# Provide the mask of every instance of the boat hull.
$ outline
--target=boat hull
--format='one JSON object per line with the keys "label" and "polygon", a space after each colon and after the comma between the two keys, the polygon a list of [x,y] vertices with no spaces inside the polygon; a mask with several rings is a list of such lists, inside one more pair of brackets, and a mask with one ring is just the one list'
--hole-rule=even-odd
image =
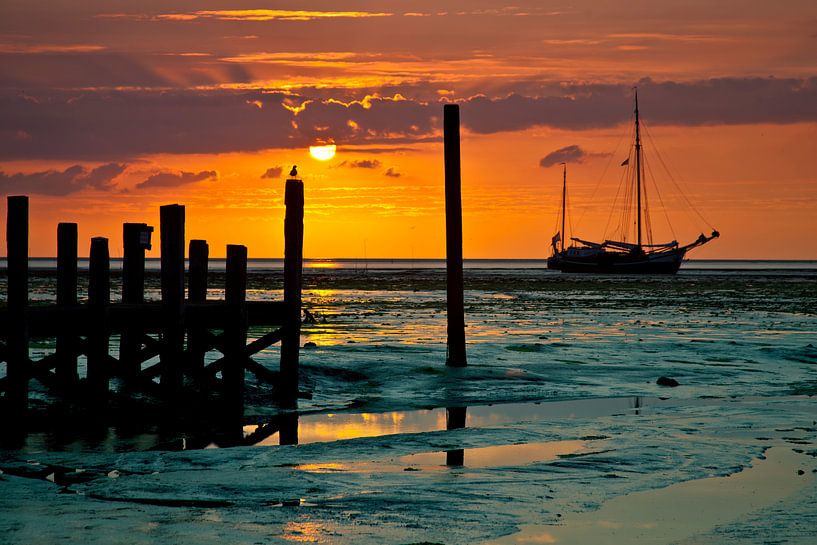
{"label": "boat hull", "polygon": [[569,273],[625,274],[674,274],[678,271],[686,253],[684,248],[670,251],[636,254],[629,254],[614,252],[600,252],[595,255],[587,256],[570,256],[565,252],[557,253],[549,258],[547,264],[549,269],[554,269]]}

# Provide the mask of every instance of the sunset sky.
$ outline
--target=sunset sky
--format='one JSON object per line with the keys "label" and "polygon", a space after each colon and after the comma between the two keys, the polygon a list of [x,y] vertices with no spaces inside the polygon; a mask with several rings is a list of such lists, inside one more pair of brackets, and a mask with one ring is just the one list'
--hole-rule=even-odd
{"label": "sunset sky", "polygon": [[[3,0],[0,9],[0,188],[4,195],[31,195],[31,255],[54,256],[57,221],[79,222],[80,255],[86,255],[90,236],[109,236],[112,256],[121,256],[121,222],[158,223],[158,205],[172,203],[187,205],[187,237],[208,239],[213,256],[223,256],[225,243],[247,244],[250,257],[280,257],[283,245],[283,185],[290,168],[296,163],[306,186],[305,256],[319,257],[442,257],[445,250],[441,116],[444,103],[461,104],[462,132],[464,251],[466,258],[543,258],[549,255],[561,190],[561,161],[567,160],[574,235],[590,239],[603,237],[626,154],[635,84],[646,127],[676,182],[665,177],[657,157],[650,164],[674,230],[670,232],[654,186],[649,185],[656,238],[686,242],[714,226],[723,237],[692,253],[691,258],[817,259],[817,4],[814,0],[552,1],[265,1],[197,2],[83,0]],[[336,156],[322,162],[309,155],[309,145],[336,144]],[[707,221],[686,209],[679,186]]]}

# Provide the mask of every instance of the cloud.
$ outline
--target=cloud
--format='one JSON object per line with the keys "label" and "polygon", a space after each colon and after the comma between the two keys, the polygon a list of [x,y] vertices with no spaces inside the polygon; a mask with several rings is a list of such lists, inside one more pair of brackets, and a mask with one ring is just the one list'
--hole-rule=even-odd
{"label": "cloud", "polygon": [[22,173],[8,174],[0,171],[0,190],[7,194],[40,194],[58,196],[62,196],[77,192],[87,188],[105,191],[115,187],[114,181],[126,168],[127,164],[109,163],[100,166],[89,171],[86,167],[79,165],[70,166],[63,171],[51,170],[32,173]]}
{"label": "cloud", "polygon": [[539,165],[542,167],[548,167],[565,162],[581,162],[586,155],[586,153],[579,145],[571,145],[559,149],[549,153],[539,161]]}
{"label": "cloud", "polygon": [[375,160],[367,159],[360,160],[344,161],[338,165],[339,167],[344,166],[351,168],[376,169],[381,166],[381,161],[374,159]]}
{"label": "cloud", "polygon": [[276,166],[267,169],[265,173],[261,177],[261,179],[273,179],[280,178],[282,174],[283,170],[283,166]]}
{"label": "cloud", "polygon": [[230,21],[270,21],[274,20],[291,21],[309,21],[317,19],[334,18],[356,18],[387,17],[393,15],[389,13],[360,11],[320,11],[298,10],[256,9],[246,9],[244,10],[203,10],[190,13],[180,13],[160,14],[156,18],[177,21],[191,21],[199,19],[214,19]]}
{"label": "cloud", "polygon": [[155,173],[136,185],[136,189],[163,188],[175,187],[206,180],[218,180],[218,171],[202,171],[197,173],[181,171],[182,172],[172,172],[167,171]]}
{"label": "cloud", "polygon": [[402,173],[398,172],[395,168],[391,167],[390,167],[384,172],[384,176],[390,177],[397,178],[402,176]]}
{"label": "cloud", "polygon": [[105,46],[94,44],[6,44],[0,43],[0,53],[11,54],[37,54],[60,53],[87,53],[100,51],[106,49]]}
{"label": "cloud", "polygon": [[[329,139],[339,145],[385,149],[440,140],[442,106],[450,100],[409,98],[396,92],[389,97],[372,93],[352,99],[348,89],[308,89],[299,93],[225,89],[175,91],[49,91],[28,90],[26,94],[0,88],[0,158],[24,159],[33,158],[109,161],[154,154],[218,153],[301,148]],[[684,82],[641,80],[638,84],[641,111],[648,124],[687,126],[817,122],[817,79],[724,78]],[[628,84],[576,84],[552,82],[527,89],[529,94],[480,95],[459,101],[463,128],[475,133],[487,134],[541,127],[569,130],[608,128],[627,123],[632,114],[632,86]],[[432,90],[440,88],[436,82],[427,86]]]}
{"label": "cloud", "polygon": [[[639,100],[643,116],[653,125],[699,126],[704,125],[766,123],[782,124],[817,121],[817,78],[801,79],[755,78],[721,78],[698,81],[684,82],[657,82],[647,79],[638,82]],[[488,134],[496,132],[522,130],[536,126],[575,130],[611,127],[628,121],[632,112],[632,86],[624,84],[564,84],[559,93],[536,97],[513,94],[501,98],[473,97],[463,103],[462,123],[475,132]]]}
{"label": "cloud", "polygon": [[608,157],[610,153],[598,153],[588,152],[577,145],[569,145],[551,152],[540,160],[539,165],[545,168],[562,163],[583,163],[586,159],[594,157]]}

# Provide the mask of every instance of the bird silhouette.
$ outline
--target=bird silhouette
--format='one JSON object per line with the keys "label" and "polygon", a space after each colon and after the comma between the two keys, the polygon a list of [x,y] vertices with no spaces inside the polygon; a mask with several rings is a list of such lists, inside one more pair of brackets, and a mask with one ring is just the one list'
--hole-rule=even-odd
{"label": "bird silhouette", "polygon": [[293,166],[289,174],[289,176],[294,177],[298,175],[297,169],[297,165],[293,165]]}

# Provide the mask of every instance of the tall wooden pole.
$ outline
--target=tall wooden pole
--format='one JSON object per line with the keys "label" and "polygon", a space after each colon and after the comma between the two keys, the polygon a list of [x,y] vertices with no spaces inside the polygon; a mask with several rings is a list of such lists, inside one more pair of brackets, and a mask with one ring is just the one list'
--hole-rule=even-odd
{"label": "tall wooden pole", "polygon": [[[139,304],[144,302],[145,266],[145,250],[150,247],[148,240],[153,228],[143,223],[124,223],[123,228],[123,260],[122,283],[122,302],[126,304]],[[141,362],[138,357],[142,344],[142,336],[144,332],[135,325],[122,332],[120,342],[120,365],[122,374],[129,378],[135,377],[141,369]]]}
{"label": "tall wooden pole", "polygon": [[[188,301],[196,303],[202,303],[206,301],[208,284],[208,274],[209,246],[205,240],[191,240],[189,244],[188,291]],[[200,326],[190,326],[188,330],[188,363],[191,369],[198,370],[204,368],[204,357],[207,350],[207,329]]]}
{"label": "tall wooden pole", "polygon": [[87,369],[87,382],[92,401],[101,401],[107,396],[111,371],[108,360],[109,350],[109,336],[106,318],[106,308],[110,302],[110,265],[108,239],[103,237],[96,237],[91,239],[89,262],[88,304],[92,313],[90,332],[88,336]]}
{"label": "tall wooden pole", "polygon": [[185,214],[185,206],[174,204],[160,207],[161,271],[161,289],[163,325],[162,344],[160,351],[161,382],[166,398],[171,401],[177,400],[182,381],[182,363],[184,347],[183,313],[184,297]]}
{"label": "tall wooden pole", "polygon": [[[78,251],[78,229],[76,223],[59,223],[57,233],[57,293],[56,304],[62,308],[68,308],[77,305]],[[78,382],[77,363],[77,336],[73,333],[64,333],[57,336],[56,341],[56,351],[58,359],[56,373],[59,384],[64,387],[70,387]]]}
{"label": "tall wooden pole", "polygon": [[444,142],[445,176],[446,226],[447,275],[447,315],[448,351],[446,365],[454,367],[463,367],[467,365],[465,338],[463,273],[461,180],[459,114],[459,105],[447,104],[444,107]]}
{"label": "tall wooden pole", "polygon": [[282,340],[280,368],[281,386],[280,394],[283,399],[289,401],[297,401],[298,391],[299,357],[300,341],[303,246],[304,185],[300,179],[287,179],[285,189],[285,204],[286,208],[284,229],[285,233],[284,266],[284,301],[287,306],[288,312]]}
{"label": "tall wooden pole", "polygon": [[242,245],[227,245],[225,283],[225,301],[231,308],[231,317],[229,325],[225,330],[225,354],[227,361],[222,372],[225,397],[228,401],[229,411],[232,415],[243,413],[244,375],[245,377],[244,350],[246,345],[247,327],[246,296],[247,268],[247,248]]}
{"label": "tall wooden pole", "polygon": [[[29,375],[29,355],[28,330],[26,318],[26,311],[28,304],[28,284],[29,202],[27,196],[9,196],[7,214],[7,259],[8,271],[7,290],[8,320],[7,337],[7,382],[6,401],[9,412],[19,415],[25,414],[28,407]],[[15,420],[11,424],[20,423]]]}

